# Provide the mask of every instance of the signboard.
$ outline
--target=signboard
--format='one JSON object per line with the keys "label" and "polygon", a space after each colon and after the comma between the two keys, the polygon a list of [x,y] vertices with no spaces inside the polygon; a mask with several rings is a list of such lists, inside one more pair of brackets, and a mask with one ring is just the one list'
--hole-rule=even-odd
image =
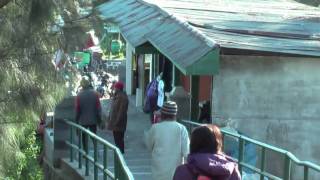
{"label": "signboard", "polygon": [[86,52],[75,52],[74,55],[74,61],[75,59],[79,68],[82,68],[89,64],[91,59],[90,57],[91,57],[90,53]]}
{"label": "signboard", "polygon": [[108,33],[119,33],[120,31],[119,27],[117,26],[105,26],[104,29],[107,30]]}

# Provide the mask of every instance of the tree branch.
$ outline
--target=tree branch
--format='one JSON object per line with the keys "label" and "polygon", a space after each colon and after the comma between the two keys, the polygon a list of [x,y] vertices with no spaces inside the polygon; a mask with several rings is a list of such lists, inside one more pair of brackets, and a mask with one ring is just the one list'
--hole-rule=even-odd
{"label": "tree branch", "polygon": [[0,8],[1,8],[8,4],[11,0],[0,0]]}

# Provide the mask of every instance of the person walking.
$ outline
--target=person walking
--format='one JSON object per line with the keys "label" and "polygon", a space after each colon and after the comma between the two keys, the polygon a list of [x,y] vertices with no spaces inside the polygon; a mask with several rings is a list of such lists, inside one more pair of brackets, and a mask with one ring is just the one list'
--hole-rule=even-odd
{"label": "person walking", "polygon": [[[75,119],[76,123],[90,130],[91,132],[96,133],[98,123],[99,124],[101,124],[101,106],[99,98],[99,93],[92,89],[91,87],[89,78],[87,76],[83,76],[81,81],[80,84],[82,88],[82,90],[77,94],[75,102],[75,107],[76,115]],[[82,140],[84,149],[87,150],[86,137],[88,136],[83,136]]]}
{"label": "person walking", "polygon": [[176,103],[172,101],[169,101],[164,103],[160,111],[161,113],[161,122],[152,125],[149,131],[145,132],[145,142],[147,147],[152,153],[151,167],[152,175],[152,180],[171,180],[174,174],[176,167],[182,164],[184,158],[186,158],[189,151],[189,139],[187,129],[181,124],[176,121],[176,116],[178,108]]}
{"label": "person walking", "polygon": [[209,180],[242,180],[239,172],[237,163],[230,157],[226,155],[222,152],[222,136],[220,130],[217,126],[213,125],[208,125],[195,128],[191,134],[190,151],[186,164],[179,166],[176,170],[174,175],[173,180]]}
{"label": "person walking", "polygon": [[112,131],[113,133],[114,141],[116,145],[120,150],[124,155],[124,135],[126,130],[127,122],[127,117],[128,103],[129,103],[127,95],[123,90],[124,86],[122,82],[119,81],[114,84],[114,95],[112,99],[110,112],[109,114],[108,129]]}

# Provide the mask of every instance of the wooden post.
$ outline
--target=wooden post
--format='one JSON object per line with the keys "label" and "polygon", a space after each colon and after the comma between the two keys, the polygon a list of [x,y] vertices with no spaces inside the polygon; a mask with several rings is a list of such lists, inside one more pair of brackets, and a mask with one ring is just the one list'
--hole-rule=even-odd
{"label": "wooden post", "polygon": [[190,90],[191,94],[190,111],[190,117],[191,121],[197,121],[198,117],[199,105],[199,76],[195,75],[196,76],[190,76]]}

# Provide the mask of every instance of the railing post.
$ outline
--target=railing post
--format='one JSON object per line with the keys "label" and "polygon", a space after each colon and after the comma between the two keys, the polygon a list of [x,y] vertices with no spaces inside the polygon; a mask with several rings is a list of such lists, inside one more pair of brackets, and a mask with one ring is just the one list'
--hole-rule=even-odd
{"label": "railing post", "polygon": [[282,179],[286,180],[290,180],[290,175],[291,171],[290,173],[291,169],[291,161],[290,157],[286,154],[285,158],[284,171],[284,178]]}
{"label": "railing post", "polygon": [[189,133],[190,135],[192,131],[192,124],[188,124],[188,126],[187,124]]}
{"label": "railing post", "polygon": [[244,141],[240,135],[239,142],[239,155],[238,160],[239,170],[242,176],[242,164],[244,157]]}
{"label": "railing post", "polygon": [[103,168],[104,166],[103,172],[104,180],[107,180],[107,175],[105,171],[106,171],[107,167],[107,146],[105,145],[103,145],[103,153],[104,151],[103,158]]}
{"label": "railing post", "polygon": [[[266,150],[265,147],[260,147],[262,148],[261,153],[261,166],[260,164],[261,172],[263,173],[265,170],[265,165],[266,153],[265,155]],[[260,180],[263,180],[264,179],[264,175],[262,175],[264,174],[260,174]]]}
{"label": "railing post", "polygon": [[119,169],[118,158],[116,148],[114,151],[114,172],[115,180],[118,180],[119,178]]}
{"label": "railing post", "polygon": [[308,170],[310,169],[306,166],[304,166],[304,180],[308,180],[309,172]]}
{"label": "railing post", "polygon": [[97,180],[98,178],[98,169],[96,164],[98,159],[97,156],[98,152],[97,147],[97,143],[96,139],[93,139],[94,149],[94,180]]}
{"label": "railing post", "polygon": [[77,129],[78,133],[79,133],[78,136],[79,134],[78,139],[78,149],[79,147],[78,155],[78,161],[79,163],[78,166],[80,170],[82,167],[82,155],[81,151],[83,146],[82,141],[82,135],[83,137],[82,132],[80,129]]}
{"label": "railing post", "polygon": [[223,133],[221,133],[222,137],[222,151],[225,152],[225,145],[224,147],[225,143],[225,134]]}
{"label": "railing post", "polygon": [[[70,143],[73,144],[73,127],[72,126],[68,126],[70,127]],[[70,162],[73,162],[73,148],[74,147],[70,146]]]}
{"label": "railing post", "polygon": [[89,161],[88,156],[89,152],[88,154],[89,150],[89,139],[88,134],[85,133],[85,175],[88,176],[89,174]]}

